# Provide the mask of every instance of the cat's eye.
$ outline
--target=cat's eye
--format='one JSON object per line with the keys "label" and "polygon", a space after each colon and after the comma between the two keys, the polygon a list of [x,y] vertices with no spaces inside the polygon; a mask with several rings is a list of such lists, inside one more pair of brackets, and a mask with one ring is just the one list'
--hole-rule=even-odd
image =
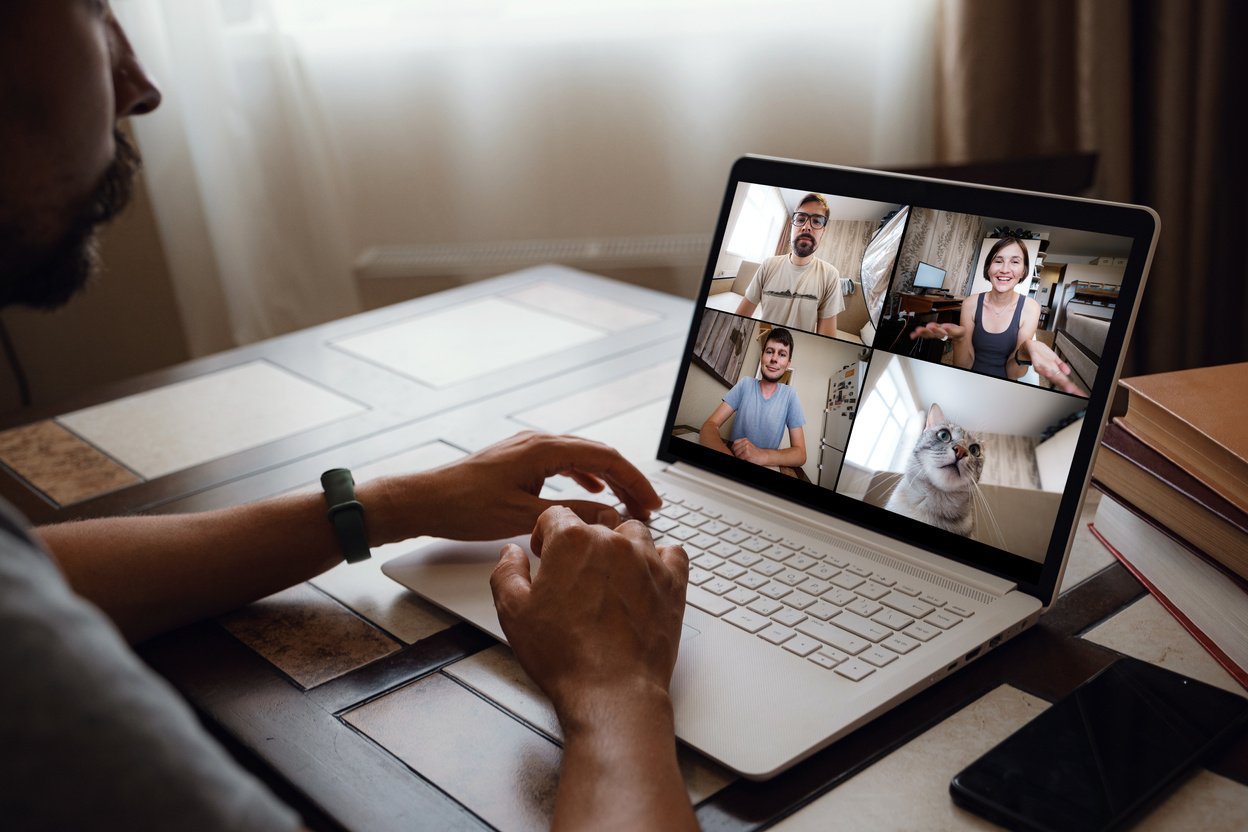
{"label": "cat's eye", "polygon": [[952,438],[949,430],[941,428],[936,434],[938,441],[945,442],[949,442]]}
{"label": "cat's eye", "polygon": [[980,444],[971,444],[968,448],[969,453],[973,456],[977,458],[981,457],[982,451]]}

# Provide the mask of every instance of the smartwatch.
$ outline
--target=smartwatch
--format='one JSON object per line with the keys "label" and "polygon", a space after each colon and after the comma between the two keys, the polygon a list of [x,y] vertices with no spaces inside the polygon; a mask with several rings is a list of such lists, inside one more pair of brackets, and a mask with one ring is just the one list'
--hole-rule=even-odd
{"label": "smartwatch", "polygon": [[327,515],[343,552],[344,560],[348,563],[356,563],[371,558],[364,517],[364,507],[355,497],[353,477],[348,469],[340,468],[327,471],[320,476],[328,508]]}

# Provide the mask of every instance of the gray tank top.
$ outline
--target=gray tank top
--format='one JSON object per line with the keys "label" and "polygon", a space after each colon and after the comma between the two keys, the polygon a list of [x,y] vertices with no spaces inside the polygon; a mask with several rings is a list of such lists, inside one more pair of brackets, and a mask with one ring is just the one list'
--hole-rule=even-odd
{"label": "gray tank top", "polygon": [[1006,362],[1016,348],[1018,331],[1025,299],[1020,294],[1010,324],[1002,333],[988,333],[982,324],[985,293],[981,293],[977,300],[976,323],[971,337],[975,355],[971,370],[1006,379]]}

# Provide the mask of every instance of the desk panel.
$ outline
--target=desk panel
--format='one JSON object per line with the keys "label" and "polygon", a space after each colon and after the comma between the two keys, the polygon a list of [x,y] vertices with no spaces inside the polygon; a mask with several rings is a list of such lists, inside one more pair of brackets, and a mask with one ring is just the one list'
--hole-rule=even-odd
{"label": "desk panel", "polygon": [[[60,509],[19,476],[0,477],[0,492],[39,520],[142,511],[160,513],[212,509],[315,486],[321,470],[350,466],[360,478],[445,464],[527,426],[571,431],[617,444],[640,466],[651,462],[692,306],[686,301],[563,269],[535,269],[391,307],[194,362],[82,397],[60,409],[29,414],[45,426],[64,413],[262,362],[364,408],[359,411],[140,482],[117,480],[106,493]],[[505,649],[386,579],[377,566],[411,544],[380,547],[369,564],[339,568],[222,620],[188,628],[145,645],[143,656],[187,697],[224,741],[302,812],[313,827],[368,830],[539,828],[547,826],[561,751],[551,710]],[[687,785],[704,829],[822,828],[847,814],[881,828],[974,828],[978,821],[953,809],[942,786],[969,754],[1065,693],[1125,652],[1196,674],[1203,651],[1184,632],[1169,631],[1141,599],[1144,590],[1081,526],[1059,601],[1038,626],[765,784],[741,780],[685,749],[679,755]],[[447,314],[449,320],[502,303],[544,313],[586,296],[584,325],[610,334],[546,351],[541,359],[508,366],[478,366],[474,373],[439,387],[341,349],[351,339]],[[1222,818],[1248,815],[1248,738],[1240,740],[1191,783]],[[1204,819],[1176,796],[1155,815],[1185,826]],[[502,316],[493,321],[516,341],[534,337],[525,326],[506,327],[531,317]],[[883,804],[876,796],[883,782],[900,783],[902,799]]]}

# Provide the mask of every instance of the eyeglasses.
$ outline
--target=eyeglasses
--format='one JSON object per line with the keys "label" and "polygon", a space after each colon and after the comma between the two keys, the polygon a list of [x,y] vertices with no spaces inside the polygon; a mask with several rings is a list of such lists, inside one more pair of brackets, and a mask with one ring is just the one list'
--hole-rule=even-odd
{"label": "eyeglasses", "polygon": [[820,229],[825,227],[828,221],[828,217],[820,214],[811,214],[799,211],[793,213],[791,222],[794,227],[799,227],[809,222],[812,228],[816,229]]}

